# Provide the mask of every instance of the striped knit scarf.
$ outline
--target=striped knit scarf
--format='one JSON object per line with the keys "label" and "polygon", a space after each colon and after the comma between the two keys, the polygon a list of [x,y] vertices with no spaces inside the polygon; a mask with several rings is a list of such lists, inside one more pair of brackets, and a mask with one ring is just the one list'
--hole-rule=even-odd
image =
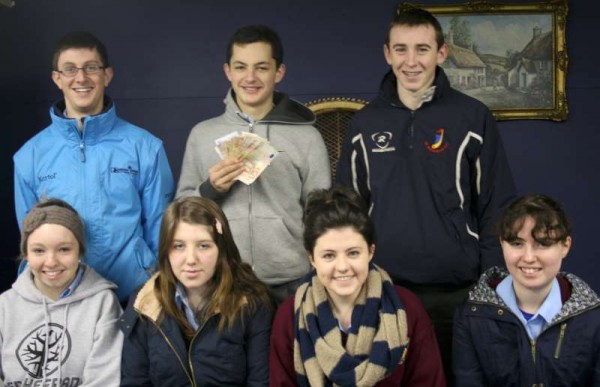
{"label": "striped knit scarf", "polygon": [[345,348],[342,344],[342,337],[337,320],[334,316],[324,287],[314,272],[310,276],[298,289],[295,296],[295,324],[294,363],[299,385],[304,386],[372,386],[393,372],[399,364],[403,363],[408,346],[407,326],[405,310],[387,273],[375,265],[371,264],[367,280],[358,297],[352,313],[350,328]]}

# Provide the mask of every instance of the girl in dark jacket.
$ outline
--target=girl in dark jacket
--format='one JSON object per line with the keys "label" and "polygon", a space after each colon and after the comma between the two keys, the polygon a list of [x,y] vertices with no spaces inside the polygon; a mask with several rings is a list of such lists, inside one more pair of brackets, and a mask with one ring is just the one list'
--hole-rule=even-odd
{"label": "girl in dark jacket", "polygon": [[340,188],[314,191],[308,196],[304,217],[304,243],[314,270],[297,290],[296,294],[281,305],[276,314],[271,337],[270,372],[272,386],[381,386],[442,387],[446,385],[440,356],[431,321],[417,297],[406,289],[393,285],[387,273],[370,262],[375,250],[373,225],[359,197],[352,189]]}
{"label": "girl in dark jacket", "polygon": [[594,291],[576,275],[560,272],[561,263],[571,248],[571,228],[560,205],[551,198],[541,195],[529,195],[519,199],[510,206],[500,220],[500,239],[507,270],[495,266],[484,273],[475,287],[470,291],[468,299],[456,312],[454,322],[453,365],[457,386],[516,387],[528,386],[575,387],[600,386],[600,300]]}
{"label": "girl in dark jacket", "polygon": [[126,336],[123,350],[121,386],[190,386],[211,385],[268,386],[268,355],[272,310],[267,288],[257,279],[249,265],[242,262],[224,214],[214,202],[204,198],[192,197],[171,203],[165,212],[161,225],[158,262],[159,270],[132,299],[121,321],[121,326]]}

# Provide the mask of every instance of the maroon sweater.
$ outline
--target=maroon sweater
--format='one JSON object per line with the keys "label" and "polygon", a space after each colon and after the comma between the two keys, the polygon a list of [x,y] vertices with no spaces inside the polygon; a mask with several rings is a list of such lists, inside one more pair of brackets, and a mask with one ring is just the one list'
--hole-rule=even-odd
{"label": "maroon sweater", "polygon": [[[409,345],[405,361],[402,365],[398,365],[392,374],[380,382],[375,386],[442,387],[446,386],[440,354],[435,334],[430,319],[420,301],[411,291],[395,285],[396,291],[404,305],[407,317]],[[293,357],[294,329],[294,297],[292,296],[283,303],[278,309],[272,326],[270,346],[270,386],[296,386],[297,382]]]}

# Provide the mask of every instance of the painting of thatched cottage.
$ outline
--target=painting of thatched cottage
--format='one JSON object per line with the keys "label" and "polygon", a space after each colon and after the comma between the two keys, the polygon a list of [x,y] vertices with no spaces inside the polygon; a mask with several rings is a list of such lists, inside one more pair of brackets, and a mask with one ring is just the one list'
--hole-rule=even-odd
{"label": "painting of thatched cottage", "polygon": [[552,107],[553,36],[552,31],[552,16],[543,14],[507,15],[490,15],[470,15],[438,16],[445,34],[445,39],[448,46],[448,57],[442,65],[452,86],[486,103],[490,108],[499,109],[510,107],[533,109]]}

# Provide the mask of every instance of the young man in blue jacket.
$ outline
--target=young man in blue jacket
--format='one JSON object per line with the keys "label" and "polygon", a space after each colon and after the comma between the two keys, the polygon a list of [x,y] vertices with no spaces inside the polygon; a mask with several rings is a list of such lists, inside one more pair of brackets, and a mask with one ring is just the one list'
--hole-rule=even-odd
{"label": "young man in blue jacket", "polygon": [[396,283],[407,287],[420,296],[433,321],[439,341],[446,370],[450,369],[452,322],[453,311],[484,269],[502,262],[500,248],[493,231],[495,218],[514,195],[514,184],[493,116],[484,104],[453,89],[441,66],[449,53],[440,24],[429,12],[419,9],[411,9],[397,15],[390,25],[383,53],[391,68],[382,81],[378,97],[354,116],[346,135],[336,176],[339,183],[354,187],[368,204],[377,230],[377,249],[373,261],[388,271]]}
{"label": "young man in blue jacket", "polygon": [[64,199],[78,211],[85,223],[87,248],[86,262],[106,278],[117,284],[119,298],[123,303],[132,292],[149,278],[148,270],[156,263],[159,228],[163,210],[172,198],[174,190],[173,178],[162,142],[147,131],[121,119],[116,114],[115,103],[103,93],[113,77],[113,70],[109,62],[106,48],[95,36],[86,32],[73,32],[61,38],[54,49],[52,79],[65,98],[50,108],[51,124],[28,141],[14,156],[15,205],[19,227],[27,212],[43,197]]}

